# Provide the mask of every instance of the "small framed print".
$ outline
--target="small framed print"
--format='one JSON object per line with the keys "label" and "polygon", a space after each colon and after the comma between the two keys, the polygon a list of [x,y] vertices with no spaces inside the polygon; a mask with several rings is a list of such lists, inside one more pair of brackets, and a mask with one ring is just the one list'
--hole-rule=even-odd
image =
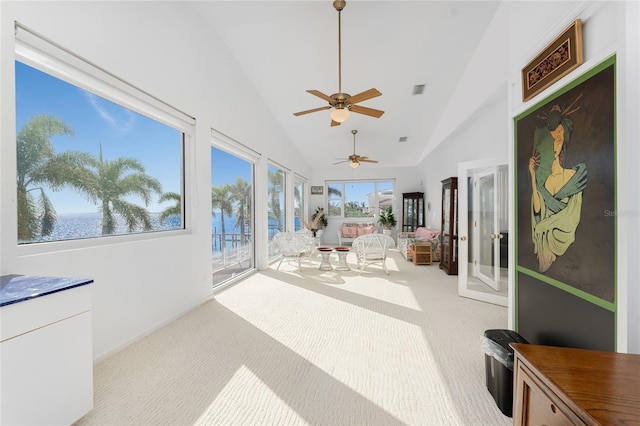
{"label": "small framed print", "polygon": [[323,193],[323,186],[311,186],[311,194],[314,195],[322,195]]}

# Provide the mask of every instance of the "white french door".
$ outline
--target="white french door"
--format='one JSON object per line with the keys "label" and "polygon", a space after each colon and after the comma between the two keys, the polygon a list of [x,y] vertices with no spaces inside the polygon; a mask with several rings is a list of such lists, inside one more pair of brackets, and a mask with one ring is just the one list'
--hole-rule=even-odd
{"label": "white french door", "polygon": [[497,206],[498,202],[498,169],[496,165],[480,171],[473,173],[472,182],[473,203],[471,228],[473,236],[471,240],[474,245],[471,262],[473,275],[495,290],[499,291],[500,269],[500,240],[503,236],[500,232]]}
{"label": "white french door", "polygon": [[493,159],[462,163],[458,167],[458,284],[458,295],[505,306],[508,306],[508,291],[506,267],[508,211],[507,162],[501,159]]}

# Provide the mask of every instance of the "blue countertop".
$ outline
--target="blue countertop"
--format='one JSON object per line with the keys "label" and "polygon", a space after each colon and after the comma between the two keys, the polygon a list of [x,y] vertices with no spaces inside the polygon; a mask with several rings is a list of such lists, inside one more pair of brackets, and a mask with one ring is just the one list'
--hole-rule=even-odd
{"label": "blue countertop", "polygon": [[20,302],[58,292],[93,283],[93,279],[80,279],[55,277],[20,275],[5,275],[0,277],[0,307]]}

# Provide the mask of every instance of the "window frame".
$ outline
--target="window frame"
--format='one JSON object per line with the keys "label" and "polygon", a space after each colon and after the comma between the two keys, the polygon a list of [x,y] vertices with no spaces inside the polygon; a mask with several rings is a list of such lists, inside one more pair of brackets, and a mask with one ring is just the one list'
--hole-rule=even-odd
{"label": "window frame", "polygon": [[[379,216],[379,205],[380,203],[378,195],[382,190],[378,188],[379,183],[391,183],[393,191],[392,204],[393,205],[396,199],[396,183],[395,179],[359,179],[357,180],[329,180],[325,181],[325,185],[327,188],[327,195],[326,199],[325,210],[329,219],[345,219],[358,221],[359,220],[376,220]],[[354,183],[373,183],[375,196],[374,215],[372,216],[349,217],[345,216],[346,185]],[[331,215],[329,205],[332,200],[340,200],[340,215]],[[330,185],[341,185],[341,197],[332,197],[328,189]]]}
{"label": "window frame", "polygon": [[256,213],[256,172],[261,155],[244,145],[213,129],[210,130],[212,136],[210,149],[214,148],[245,161],[251,165],[251,181],[249,182],[251,186],[251,213],[250,226],[252,231],[251,246],[251,258],[250,260],[251,266],[245,270],[219,283],[215,283],[212,276],[212,287],[214,291],[218,291],[237,281],[248,274],[252,273],[256,271],[257,258],[256,257],[257,252]]}
{"label": "window frame", "polygon": [[[27,243],[20,243],[16,238],[15,242],[19,255],[28,255],[130,242],[147,240],[190,233],[190,220],[186,202],[188,187],[186,168],[187,162],[194,158],[192,153],[196,119],[191,116],[72,52],[49,40],[16,21],[15,26],[14,53],[14,62],[21,62],[35,69],[114,103],[174,129],[181,134],[180,182],[182,213],[182,227],[177,229],[118,234],[77,239]],[[15,74],[13,80],[14,106],[15,104]],[[16,220],[11,226],[17,229],[17,215]]]}

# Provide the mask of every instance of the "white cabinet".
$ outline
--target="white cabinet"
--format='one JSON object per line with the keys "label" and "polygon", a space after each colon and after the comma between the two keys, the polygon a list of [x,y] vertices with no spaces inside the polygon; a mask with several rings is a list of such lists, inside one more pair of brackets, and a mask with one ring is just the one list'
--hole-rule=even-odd
{"label": "white cabinet", "polygon": [[73,423],[93,408],[93,368],[91,302],[91,286],[83,285],[10,304],[0,307],[0,425],[67,425]]}

